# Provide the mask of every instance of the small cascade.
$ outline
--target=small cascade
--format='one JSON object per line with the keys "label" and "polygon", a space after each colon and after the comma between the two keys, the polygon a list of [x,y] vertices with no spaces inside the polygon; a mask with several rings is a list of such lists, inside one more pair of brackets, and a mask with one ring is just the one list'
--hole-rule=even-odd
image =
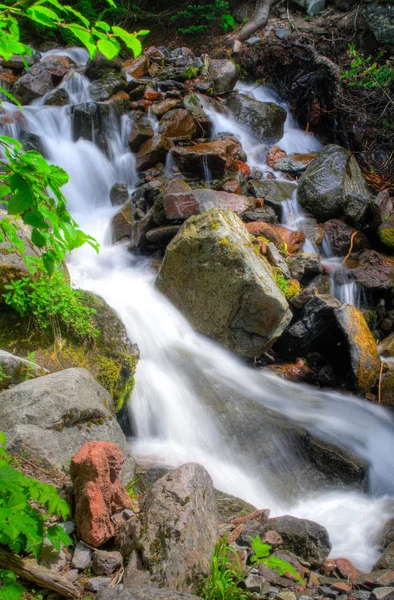
{"label": "small cascade", "polygon": [[158,135],[159,131],[159,122],[157,118],[152,112],[150,107],[149,106],[147,117],[147,119],[153,130],[154,134],[154,135]]}
{"label": "small cascade", "polygon": [[329,240],[325,234],[322,243],[322,252],[323,254],[322,263],[329,275],[330,279],[330,294],[336,297],[340,302],[352,305],[359,308],[366,303],[365,295],[362,286],[351,278],[349,271],[344,263],[344,257],[335,257]]}
{"label": "small cascade", "polygon": [[203,155],[201,160],[202,162],[202,168],[204,179],[205,184],[205,188],[206,188],[210,189],[211,187],[212,176],[211,171],[209,167],[208,160],[206,155]]}

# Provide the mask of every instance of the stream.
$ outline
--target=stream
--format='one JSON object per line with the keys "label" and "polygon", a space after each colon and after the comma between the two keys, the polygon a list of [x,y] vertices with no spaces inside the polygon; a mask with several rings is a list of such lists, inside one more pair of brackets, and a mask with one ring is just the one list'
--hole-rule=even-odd
{"label": "stream", "polygon": [[[67,262],[74,285],[99,294],[111,305],[125,323],[131,340],[139,345],[141,355],[136,374],[136,384],[130,406],[134,435],[130,442],[138,462],[148,466],[177,466],[188,461],[197,461],[207,468],[217,488],[243,498],[260,508],[270,507],[273,515],[288,514],[317,521],[328,528],[333,547],[332,556],[350,558],[358,568],[368,571],[379,555],[374,538],[380,528],[394,513],[394,424],[392,414],[384,408],[349,395],[326,392],[304,385],[287,382],[271,374],[249,367],[229,352],[194,331],[183,316],[154,287],[155,274],[147,258],[131,255],[122,244],[110,245],[109,222],[119,208],[110,206],[109,191],[114,183],[127,183],[132,191],[138,180],[134,157],[126,144],[133,124],[128,116],[123,116],[120,124],[114,119],[110,127],[110,158],[106,157],[95,144],[84,140],[73,141],[70,107],[46,107],[42,100],[24,108],[23,118],[3,127],[3,134],[20,138],[24,130],[40,135],[48,160],[65,168],[71,179],[64,189],[70,211],[83,230],[96,237],[102,246],[99,256],[88,246],[75,251]],[[356,491],[333,490],[290,499],[281,498],[262,474],[265,465],[258,471],[251,465],[247,453],[243,455],[220,432],[220,416],[209,409],[200,396],[202,388],[217,390],[222,394],[232,391],[278,412],[321,438],[342,445],[358,454],[370,464],[369,495]],[[250,165],[266,171],[266,166],[255,153],[257,142],[227,115],[211,112],[216,132],[229,131],[240,137]],[[303,133],[289,115],[284,136],[278,145],[288,152],[311,152],[321,148],[318,140]],[[66,88],[75,104],[89,100],[88,81],[81,73],[72,72],[61,85]],[[333,280],[333,292],[340,300],[356,304],[360,302],[362,292],[348,282],[338,287]],[[288,227],[302,227],[303,215],[295,196],[289,203],[285,222]],[[246,90],[260,100],[279,102],[267,89],[241,85],[239,89]],[[61,50],[81,64],[87,59],[87,53],[81,49]],[[277,477],[291,479],[292,475],[284,456],[283,468],[278,470]],[[325,247],[325,259],[341,269],[341,261],[330,256],[330,250]],[[3,109],[9,114],[20,110],[5,102]],[[250,439],[250,456],[255,444],[265,443],[260,439]],[[308,239],[305,245],[305,251],[318,251]]]}

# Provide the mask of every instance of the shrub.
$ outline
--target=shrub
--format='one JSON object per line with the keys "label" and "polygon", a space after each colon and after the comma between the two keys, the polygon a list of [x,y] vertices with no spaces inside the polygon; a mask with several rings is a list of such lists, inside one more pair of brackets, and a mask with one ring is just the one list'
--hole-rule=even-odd
{"label": "shrub", "polygon": [[220,24],[224,31],[235,27],[235,22],[232,16],[228,14],[229,6],[229,2],[225,0],[215,0],[209,3],[190,4],[185,9],[178,11],[170,20],[178,24],[178,31],[183,34],[197,34],[206,30],[208,26],[216,22],[220,19]]}
{"label": "shrub", "polygon": [[349,53],[352,60],[349,69],[342,71],[341,78],[351,87],[362,87],[367,88],[388,87],[394,83],[394,57],[383,59],[387,53],[383,50],[377,53],[375,60],[370,56],[366,58],[356,50],[354,45],[349,45]]}

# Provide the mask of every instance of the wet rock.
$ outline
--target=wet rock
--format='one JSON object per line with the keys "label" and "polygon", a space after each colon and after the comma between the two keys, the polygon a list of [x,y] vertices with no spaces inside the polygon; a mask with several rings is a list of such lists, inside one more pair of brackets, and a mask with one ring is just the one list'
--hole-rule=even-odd
{"label": "wet rock", "polygon": [[334,256],[346,256],[350,249],[351,244],[353,239],[353,252],[357,252],[369,246],[368,238],[363,233],[348,225],[339,219],[332,219],[325,222],[323,226],[325,235],[329,243]]}
{"label": "wet rock", "polygon": [[47,70],[40,64],[35,65],[24,75],[18,79],[11,89],[12,94],[23,104],[27,104],[34,100],[43,96],[49,92],[54,88],[53,78],[49,71]]}
{"label": "wet rock", "polygon": [[232,164],[229,170],[236,173],[240,173],[245,179],[249,177],[251,173],[251,170],[247,163],[241,160],[235,160]]}
{"label": "wet rock", "polygon": [[149,59],[142,53],[138,58],[134,59],[129,59],[123,62],[123,68],[128,75],[133,78],[136,79],[143,77],[147,74],[149,69],[150,63]]}
{"label": "wet rock", "polygon": [[120,590],[118,585],[115,589],[105,590],[101,592],[96,596],[97,600],[198,600],[198,597],[194,595],[170,590],[164,590],[153,587],[137,588],[132,589],[125,587]]}
{"label": "wet rock", "polygon": [[198,214],[199,208],[193,192],[190,186],[184,180],[174,179],[166,184],[163,189],[163,202],[166,218],[170,220],[183,220],[193,215]]}
{"label": "wet rock", "polygon": [[70,98],[67,90],[63,88],[59,88],[53,92],[48,95],[45,100],[44,105],[53,106],[65,106],[70,104]]}
{"label": "wet rock", "polygon": [[181,102],[176,99],[168,98],[153,105],[151,109],[152,113],[153,114],[159,117],[161,117],[167,113],[171,110],[181,107]]}
{"label": "wet rock", "polygon": [[274,266],[279,268],[285,276],[286,278],[290,279],[291,277],[290,272],[287,265],[285,260],[273,242],[269,242],[266,246],[266,255],[270,263]]}
{"label": "wet rock", "polygon": [[[154,483],[143,503],[142,510],[138,517],[127,522],[119,532],[120,549],[124,556],[128,556],[133,549],[140,553],[143,565],[148,569],[151,580],[161,587],[186,591],[198,586],[198,581],[209,573],[213,551],[218,537],[217,514],[212,481],[206,470],[198,463],[187,463],[169,473]],[[125,587],[133,587],[133,577],[128,568],[125,580]]]}
{"label": "wet rock", "polygon": [[138,152],[138,151],[144,143],[154,136],[154,132],[149,120],[145,118],[141,118],[133,123],[133,128],[128,141],[128,144],[132,152]]}
{"label": "wet rock", "polygon": [[207,102],[207,97],[201,94],[188,94],[183,98],[183,102],[184,106],[193,117],[196,121],[200,129],[201,133],[206,136],[210,136],[212,132],[213,126],[212,122],[210,118],[205,111],[203,103]]}
{"label": "wet rock", "polygon": [[230,193],[234,193],[238,195],[242,195],[242,188],[239,182],[235,180],[227,180],[223,185],[223,191]]}
{"label": "wet rock", "polygon": [[[5,68],[13,69],[17,70],[21,70],[25,69],[25,64],[20,54],[14,54],[7,60],[3,57],[0,58],[0,65]],[[32,56],[25,55],[25,59],[28,65],[31,66],[40,60],[41,56],[40,52],[34,50]]]}
{"label": "wet rock", "polygon": [[0,398],[0,417],[3,431],[7,436],[7,447],[11,452],[20,453],[26,452],[32,457],[36,457],[41,463],[61,472],[78,449],[87,441],[101,439],[118,444],[127,458],[121,475],[127,482],[132,479],[135,469],[134,461],[125,437],[116,421],[113,401],[109,393],[99,385],[87,370],[72,368],[27,381],[1,393]]}
{"label": "wet rock", "polygon": [[260,141],[264,142],[275,143],[283,137],[284,125],[286,118],[286,111],[275,103],[269,102],[261,102],[243,94],[233,94],[227,102],[227,104],[237,122],[247,127]]}
{"label": "wet rock", "polygon": [[73,137],[75,141],[81,138],[90,141],[95,142],[103,152],[108,152],[109,129],[111,122],[110,116],[111,114],[111,106],[107,104],[91,102],[77,104],[73,109],[72,118],[72,123]]}
{"label": "wet rock", "polygon": [[394,600],[394,587],[383,587],[381,588],[377,588],[372,591],[371,596],[371,600]]}
{"label": "wet rock", "polygon": [[89,87],[89,91],[92,98],[97,102],[101,102],[109,98],[118,92],[126,89],[126,81],[120,73],[109,73],[103,76],[99,80],[95,80]]}
{"label": "wet rock", "polygon": [[391,289],[392,285],[394,269],[394,260],[379,253],[374,250],[365,249],[359,256],[357,260],[357,267],[352,269],[351,273],[355,281],[362,285],[365,289],[373,293],[381,293]]}
{"label": "wet rock", "polygon": [[25,381],[27,378],[30,379],[46,375],[50,372],[34,362],[27,360],[3,350],[0,350],[0,365],[2,369],[3,377],[0,382],[0,390],[5,389],[11,385],[14,386]]}
{"label": "wet rock", "polygon": [[[114,536],[115,530],[111,515],[133,505],[127,492],[120,482],[119,475],[125,459],[120,447],[115,444],[107,442],[96,441],[87,443],[71,458],[70,472],[75,494],[75,516],[81,538],[91,546],[98,547]],[[98,567],[99,558],[92,557]],[[107,557],[108,564],[112,561]]]}
{"label": "wet rock", "polygon": [[274,168],[277,163],[282,159],[286,158],[287,155],[285,151],[281,150],[278,145],[273,145],[269,150],[267,153],[266,159],[267,165],[273,168]]}
{"label": "wet rock", "polygon": [[99,50],[93,59],[89,59],[85,70],[85,74],[87,78],[93,81],[99,79],[105,75],[109,73],[120,73],[122,69],[122,62],[117,58],[110,60],[105,57]]}
{"label": "wet rock", "polygon": [[299,281],[304,285],[315,275],[319,275],[322,271],[322,269],[319,255],[315,253],[299,253],[292,256],[287,259],[287,264],[289,268],[291,277]]}
{"label": "wet rock", "polygon": [[156,244],[160,246],[165,246],[173,239],[180,229],[180,225],[166,225],[161,227],[150,229],[146,234],[146,239],[150,242]]}
{"label": "wet rock", "polygon": [[394,250],[394,218],[389,218],[380,225],[377,231],[377,234],[380,241],[385,247],[392,251]]}
{"label": "wet rock", "polygon": [[375,564],[372,569],[373,571],[385,569],[390,569],[394,570],[394,543],[390,543],[386,548],[384,552]]}
{"label": "wet rock", "polygon": [[[231,141],[237,144],[237,148],[234,152],[234,154],[236,165],[231,165],[230,171],[234,168],[237,171],[245,172],[245,165],[247,160],[247,156],[242,147],[242,143],[240,139],[234,134],[229,132],[221,132],[216,134],[212,141]],[[241,166],[239,163],[240,160],[243,164]],[[220,110],[221,106],[220,108],[215,110]]]}
{"label": "wet rock", "polygon": [[80,542],[76,545],[71,563],[72,568],[77,569],[83,571],[91,566],[93,551],[89,548]]}
{"label": "wet rock", "polygon": [[180,108],[168,111],[161,119],[159,127],[159,132],[169,138],[184,138],[191,139],[197,132],[197,124],[187,110]]}
{"label": "wet rock", "polygon": [[280,219],[282,215],[282,202],[291,199],[297,188],[294,183],[281,181],[269,180],[265,181],[251,180],[248,184],[251,193],[256,197],[264,199],[264,204],[273,208]]}
{"label": "wet rock", "polygon": [[278,218],[273,208],[268,206],[265,206],[261,208],[257,208],[253,210],[249,210],[243,214],[242,218],[244,222],[263,221],[270,224],[275,224],[278,222]]}
{"label": "wet rock", "polygon": [[193,196],[198,207],[197,213],[201,213],[214,208],[231,209],[235,214],[240,215],[254,206],[254,200],[255,199],[232,193],[207,189],[198,189],[193,191]]}
{"label": "wet rock", "polygon": [[115,243],[124,239],[128,239],[130,238],[134,222],[133,211],[131,201],[127,201],[122,207],[119,212],[112,217],[110,226],[111,230],[112,243]]}
{"label": "wet rock", "polygon": [[114,106],[116,111],[120,114],[125,114],[129,113],[130,103],[130,98],[129,94],[125,91],[118,91],[105,100],[105,102]]}
{"label": "wet rock", "polygon": [[393,209],[393,202],[391,198],[388,190],[382,190],[376,197],[372,199],[370,204],[371,218],[370,225],[371,229],[375,229],[384,222],[385,219],[389,217]]}
{"label": "wet rock", "polygon": [[[389,373],[384,379],[382,384],[381,391],[381,400],[382,404],[390,406],[394,406],[394,373]],[[385,567],[380,567],[383,568]]]}
{"label": "wet rock", "polygon": [[220,177],[231,164],[235,158],[235,154],[237,150],[237,144],[231,140],[218,140],[220,141],[202,143],[191,146],[175,147],[171,154],[176,164],[183,173],[190,174],[191,176],[203,178],[205,175],[205,170],[208,169],[211,175]]}
{"label": "wet rock", "polygon": [[378,43],[387,48],[390,52],[394,52],[394,27],[393,23],[394,17],[394,7],[389,4],[379,4],[374,2],[372,3],[364,4],[361,11],[368,27],[375,37]]}
{"label": "wet rock", "polygon": [[361,576],[354,580],[354,584],[363,589],[373,590],[376,587],[389,587],[394,586],[394,570],[388,569],[382,570],[375,570],[370,573],[361,575]]}
{"label": "wet rock", "polygon": [[167,80],[172,79],[178,81],[186,81],[194,78],[198,76],[200,70],[198,67],[188,66],[182,66],[178,67],[170,66],[161,71],[158,75],[158,80]]}
{"label": "wet rock", "polygon": [[162,135],[156,135],[148,140],[141,146],[136,155],[136,166],[138,171],[143,171],[155,166],[159,162],[165,163],[167,153],[172,147],[172,142]]}
{"label": "wet rock", "polygon": [[133,228],[132,227],[130,250],[137,249],[142,250],[148,246],[148,241],[146,237],[147,233],[154,225],[153,212],[153,208],[151,208],[143,218],[135,222]]}
{"label": "wet rock", "polygon": [[284,379],[295,382],[309,382],[312,380],[313,372],[311,368],[300,358],[296,363],[288,363],[269,365],[264,369],[274,373]]}
{"label": "wet rock", "polygon": [[110,199],[112,206],[120,206],[124,204],[129,198],[129,193],[127,184],[114,184],[110,191]]}
{"label": "wet rock", "polygon": [[209,66],[209,74],[213,81],[216,95],[220,95],[232,91],[236,85],[239,75],[237,67],[233,61],[226,59],[211,59]]}
{"label": "wet rock", "polygon": [[96,550],[93,554],[92,566],[92,570],[95,575],[102,575],[107,576],[112,574],[118,569],[123,566],[123,558],[120,552],[114,551],[110,551]]}
{"label": "wet rock", "polygon": [[361,571],[360,571],[347,559],[339,558],[335,560],[335,564],[340,576],[348,580],[353,580],[362,575]]}
{"label": "wet rock", "polygon": [[314,215],[318,220],[323,221],[343,215],[347,216],[355,223],[363,221],[369,206],[370,195],[356,160],[350,151],[336,145],[328,145],[320,152],[315,160],[311,162],[299,180],[298,197],[300,203],[303,208]]}
{"label": "wet rock", "polygon": [[96,593],[105,588],[111,583],[111,577],[92,577],[87,580],[85,584],[85,590]]}
{"label": "wet rock", "polygon": [[283,542],[283,547],[302,559],[310,563],[312,567],[318,567],[323,564],[331,550],[331,545],[327,529],[315,522],[286,515],[287,516],[278,517],[269,519],[263,527],[264,531],[272,530],[276,531],[281,535]]}
{"label": "wet rock", "polygon": [[296,153],[292,153],[282,158],[275,163],[275,169],[283,172],[294,173],[299,173],[305,171],[308,165],[317,157],[317,153],[301,154]]}
{"label": "wet rock", "polygon": [[[242,356],[257,356],[266,350],[283,331],[291,317],[285,297],[276,285],[267,262],[255,253],[245,226],[230,210],[215,209],[198,216],[190,218],[167,248],[166,255],[157,279],[157,286],[185,315],[197,330],[218,341]],[[235,196],[238,202],[240,197]]]}
{"label": "wet rock", "polygon": [[268,223],[256,221],[245,224],[249,233],[257,237],[261,236],[274,243],[277,248],[283,252],[293,254],[301,249],[305,241],[305,237],[302,231],[292,230],[280,225],[268,224]]}

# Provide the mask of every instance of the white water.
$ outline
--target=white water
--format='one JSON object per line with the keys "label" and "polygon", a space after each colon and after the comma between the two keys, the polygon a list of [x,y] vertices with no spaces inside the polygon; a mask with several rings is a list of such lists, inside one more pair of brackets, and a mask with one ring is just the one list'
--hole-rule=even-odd
{"label": "white water", "polygon": [[[378,555],[373,539],[379,528],[394,512],[394,432],[392,415],[381,407],[364,402],[354,397],[322,392],[316,389],[290,383],[248,367],[228,352],[194,332],[182,315],[154,289],[154,275],[145,259],[133,257],[121,246],[106,246],[108,222],[117,209],[109,205],[109,190],[114,183],[126,182],[132,187],[136,180],[133,157],[127,149],[126,140],[130,122],[123,118],[122,128],[111,127],[111,148],[115,161],[109,161],[94,144],[82,140],[73,143],[69,108],[25,107],[24,120],[7,127],[5,133],[18,136],[24,128],[40,135],[50,160],[66,169],[71,179],[65,189],[69,208],[83,229],[94,236],[103,244],[99,257],[88,247],[74,252],[68,264],[74,283],[103,296],[122,318],[133,341],[138,343],[141,352],[132,404],[132,414],[136,435],[132,442],[135,455],[147,464],[177,465],[190,460],[201,462],[209,470],[217,487],[244,498],[259,507],[270,507],[274,514],[289,513],[316,520],[328,527],[333,545],[332,555],[350,557],[358,567],[368,570]],[[207,409],[197,393],[196,380],[207,388],[233,390],[283,414],[321,437],[344,445],[366,459],[370,465],[371,496],[340,490],[315,494],[287,504],[275,496],[271,488],[248,462],[248,457],[235,453],[230,443],[224,442],[220,432],[220,418]],[[287,143],[302,153],[311,142],[292,127],[287,133]],[[277,477],[292,477],[284,468]],[[253,454],[253,445],[260,440],[250,440],[250,453]],[[15,109],[6,104],[5,110],[11,114]]]}

